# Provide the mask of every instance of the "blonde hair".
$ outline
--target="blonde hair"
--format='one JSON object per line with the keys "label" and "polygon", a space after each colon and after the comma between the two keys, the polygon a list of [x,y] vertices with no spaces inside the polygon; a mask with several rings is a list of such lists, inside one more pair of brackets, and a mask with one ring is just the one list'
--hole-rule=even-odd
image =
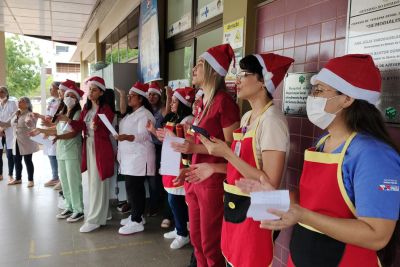
{"label": "blonde hair", "polygon": [[225,77],[218,74],[206,60],[204,62],[204,82],[203,87],[211,88],[211,94],[199,120],[201,121],[201,120],[207,113],[210,107],[213,102],[215,96],[220,90],[226,91]]}

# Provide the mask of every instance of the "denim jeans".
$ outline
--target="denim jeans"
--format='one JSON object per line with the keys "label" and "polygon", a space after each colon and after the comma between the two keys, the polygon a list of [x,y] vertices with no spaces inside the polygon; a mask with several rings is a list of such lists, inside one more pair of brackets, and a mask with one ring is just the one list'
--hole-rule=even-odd
{"label": "denim jeans", "polygon": [[49,158],[52,171],[52,180],[57,180],[59,179],[58,170],[58,166],[57,157],[55,156],[49,156],[51,155],[48,156]]}
{"label": "denim jeans", "polygon": [[177,231],[177,235],[187,237],[188,235],[187,225],[188,219],[188,208],[185,202],[185,196],[183,195],[176,195],[168,193],[168,201],[170,205],[174,218],[175,226]]}

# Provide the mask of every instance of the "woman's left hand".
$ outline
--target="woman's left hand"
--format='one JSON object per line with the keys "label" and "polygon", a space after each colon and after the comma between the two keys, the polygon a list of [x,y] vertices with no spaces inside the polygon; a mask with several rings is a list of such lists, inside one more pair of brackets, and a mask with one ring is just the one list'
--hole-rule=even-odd
{"label": "woman's left hand", "polygon": [[301,219],[305,210],[305,209],[301,207],[297,204],[293,204],[289,209],[287,212],[282,211],[273,209],[269,210],[268,211],[268,212],[277,216],[281,218],[278,220],[267,220],[261,221],[260,228],[262,228],[272,230],[279,230],[287,228],[292,226],[298,223]]}
{"label": "woman's left hand", "polygon": [[193,143],[186,140],[184,140],[186,141],[182,144],[176,142],[172,142],[171,145],[171,146],[174,150],[174,151],[185,154],[193,154],[194,145]]}
{"label": "woman's left hand", "polygon": [[209,154],[218,157],[225,157],[231,152],[233,152],[231,150],[225,142],[219,139],[212,137],[208,139],[199,133],[199,138],[202,143],[206,148]]}
{"label": "woman's left hand", "polygon": [[214,172],[214,170],[211,164],[207,163],[200,163],[198,164],[194,164],[189,167],[190,171],[185,175],[187,176],[185,180],[190,183],[199,183],[205,180],[211,176]]}

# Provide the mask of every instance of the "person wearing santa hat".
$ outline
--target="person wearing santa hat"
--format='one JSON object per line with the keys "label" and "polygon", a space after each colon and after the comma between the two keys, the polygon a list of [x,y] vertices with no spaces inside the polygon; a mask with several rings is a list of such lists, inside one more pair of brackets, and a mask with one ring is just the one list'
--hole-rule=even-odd
{"label": "person wearing santa hat", "polygon": [[85,233],[95,230],[101,226],[106,224],[107,219],[110,215],[109,206],[109,178],[114,175],[114,154],[109,131],[98,115],[103,113],[111,123],[114,117],[114,113],[104,98],[104,93],[106,89],[104,80],[96,76],[92,76],[86,82],[89,87],[88,98],[78,120],[68,119],[68,123],[74,131],[83,131],[84,139],[82,149],[82,157],[81,172],[88,171],[89,203],[85,217],[85,224],[80,228],[80,232]]}
{"label": "person wearing santa hat", "polygon": [[[251,108],[242,118],[240,128],[234,131],[234,140],[230,148],[223,141],[216,138],[208,139],[202,136],[200,138],[210,154],[225,158],[228,162],[226,169],[227,177],[224,183],[224,218],[221,239],[222,252],[227,262],[227,266],[239,266],[243,267],[262,266],[270,266],[273,259],[273,234],[271,230],[260,229],[259,223],[246,216],[250,203],[250,196],[244,193],[234,185],[236,181],[243,177],[257,181],[262,177],[269,181],[274,190],[280,187],[285,168],[285,164],[290,148],[289,132],[286,119],[281,109],[273,104],[273,95],[276,89],[282,81],[294,60],[290,58],[271,53],[250,55],[244,57],[240,62],[241,72],[237,74],[237,94],[238,98],[249,101]],[[198,179],[207,174],[207,170],[193,165],[194,170],[189,173],[188,181]]]}
{"label": "person wearing santa hat", "polygon": [[[204,94],[199,105],[201,110],[195,118],[193,124],[206,130],[210,135],[229,143],[233,142],[233,130],[239,127],[240,118],[239,109],[232,97],[226,92],[225,79],[230,64],[234,56],[233,48],[228,44],[222,44],[209,49],[200,56],[193,70],[192,84],[203,89]],[[226,174],[214,172],[202,179],[185,183],[186,200],[189,209],[190,235],[198,266],[225,266],[225,261],[220,249],[220,238],[223,214],[223,181]],[[183,144],[172,143],[175,151],[187,154],[192,154],[192,164],[200,164],[196,166],[210,167],[227,164],[224,158],[209,155],[205,147],[200,141],[197,133],[193,142],[187,141]],[[175,181],[178,182],[186,177],[188,169],[184,169]]]}
{"label": "person wearing santa hat", "polygon": [[[195,97],[195,91],[192,87],[177,88],[172,95],[171,108],[171,112],[167,114],[163,123],[164,128],[155,128],[154,124],[149,123],[147,129],[158,137],[161,142],[166,134],[173,134],[184,139],[186,125],[191,125],[193,120],[192,111],[191,107]],[[164,234],[164,238],[173,240],[170,246],[171,249],[178,249],[184,246],[190,242],[188,228],[187,230],[188,215],[187,206],[185,202],[185,195],[184,182],[182,181],[177,184],[173,183],[177,176],[167,175],[162,175],[162,181],[165,189],[168,194],[168,201],[173,213],[175,225],[175,229]],[[188,164],[183,157],[182,159],[181,168]]]}
{"label": "person wearing santa hat", "polygon": [[[275,230],[294,226],[291,240],[288,266],[382,266],[392,266],[393,247],[399,239],[399,231],[394,231],[399,218],[400,198],[399,190],[400,178],[400,160],[399,149],[389,135],[380,111],[376,107],[381,94],[381,76],[370,55],[360,54],[351,54],[331,59],[317,75],[313,76],[311,80],[313,87],[307,101],[307,115],[310,121],[318,127],[327,130],[328,134],[321,138],[315,146],[305,151],[303,169],[300,181],[298,202],[293,202],[288,212],[273,210],[269,211],[280,217],[280,220],[262,222],[260,227]],[[265,180],[262,187],[259,182],[251,185],[245,183],[242,187],[246,191],[265,189],[271,185]],[[384,256],[379,263],[377,251],[382,250]]]}
{"label": "person wearing santa hat", "polygon": [[[156,150],[156,175],[148,178],[149,189],[150,195],[149,211],[148,216],[155,216],[159,210],[160,206],[164,206],[162,213],[163,219],[161,225],[162,228],[169,228],[171,225],[172,213],[168,206],[167,201],[167,196],[163,192],[162,179],[158,172],[161,159],[161,143],[154,134],[152,136],[152,140],[155,146]],[[167,86],[165,87],[166,91],[166,101],[164,105],[162,99],[162,91],[158,81],[153,81],[149,83],[148,96],[148,100],[152,107],[152,112],[156,121],[154,126],[157,128],[161,128],[165,116],[170,112],[172,89]]]}
{"label": "person wearing santa hat", "polygon": [[128,201],[131,206],[131,212],[129,217],[121,220],[121,226],[118,232],[122,235],[128,235],[144,231],[144,225],[143,216],[145,208],[146,195],[144,183],[146,178],[155,174],[155,148],[151,138],[151,134],[147,131],[146,126],[149,120],[154,124],[155,120],[152,114],[152,108],[148,100],[148,85],[138,82],[136,82],[129,91],[128,98],[128,109],[119,125],[119,134],[114,136],[118,143],[118,148],[117,157],[119,164],[119,173],[125,177],[125,182]]}
{"label": "person wearing santa hat", "polygon": [[83,96],[84,92],[77,87],[75,83],[61,84],[67,88],[65,91],[63,100],[66,108],[63,113],[58,115],[56,122],[56,129],[37,129],[30,134],[33,135],[43,133],[49,136],[54,136],[53,143],[57,145],[57,157],[60,175],[63,191],[63,195],[65,199],[65,209],[56,216],[57,219],[66,219],[67,222],[76,222],[84,218],[83,209],[82,182],[82,177],[80,169],[82,150],[81,152],[82,142],[81,131],[74,131],[70,125],[65,121],[69,119],[78,120],[81,112],[81,107],[79,102]]}

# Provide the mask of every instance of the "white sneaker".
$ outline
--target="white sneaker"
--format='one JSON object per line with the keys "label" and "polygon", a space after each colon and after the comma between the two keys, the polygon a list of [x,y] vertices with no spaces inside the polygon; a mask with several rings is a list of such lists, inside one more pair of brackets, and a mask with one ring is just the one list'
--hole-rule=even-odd
{"label": "white sneaker", "polygon": [[131,221],[131,215],[126,218],[124,219],[121,219],[120,223],[123,227],[124,226],[130,221]]}
{"label": "white sneaker", "polygon": [[119,228],[119,229],[118,233],[122,235],[128,235],[133,234],[135,233],[144,231],[144,227],[141,221],[140,223],[133,221],[127,221],[129,222],[125,225]]}
{"label": "white sneaker", "polygon": [[87,222],[80,228],[80,232],[82,233],[86,233],[91,232],[95,230],[101,226],[97,224],[95,224],[87,223]]}
{"label": "white sneaker", "polygon": [[172,249],[179,249],[181,248],[190,242],[190,240],[189,236],[185,237],[181,236],[177,236],[171,244],[170,247]]}
{"label": "white sneaker", "polygon": [[[130,221],[131,221],[131,214],[130,216],[124,219],[121,219],[120,224],[124,226]],[[143,215],[142,218],[142,224],[145,225],[146,223],[146,221]]]}
{"label": "white sneaker", "polygon": [[174,239],[178,237],[176,229],[175,229],[172,231],[168,232],[163,235],[165,237],[163,238],[170,239]]}

